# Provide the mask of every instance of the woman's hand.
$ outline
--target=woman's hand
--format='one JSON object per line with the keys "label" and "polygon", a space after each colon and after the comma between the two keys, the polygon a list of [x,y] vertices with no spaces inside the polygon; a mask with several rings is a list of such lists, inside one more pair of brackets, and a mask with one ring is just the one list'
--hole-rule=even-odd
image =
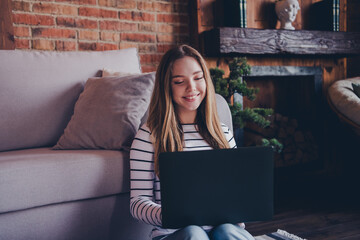
{"label": "woman's hand", "polygon": [[245,224],[243,223],[237,223],[238,226],[242,228],[245,228]]}

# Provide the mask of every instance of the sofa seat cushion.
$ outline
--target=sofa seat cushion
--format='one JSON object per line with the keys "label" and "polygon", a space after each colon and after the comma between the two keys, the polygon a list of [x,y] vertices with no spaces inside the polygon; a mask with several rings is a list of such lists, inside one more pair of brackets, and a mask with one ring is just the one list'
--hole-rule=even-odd
{"label": "sofa seat cushion", "polygon": [[66,202],[83,199],[94,198],[126,192],[129,192],[129,155],[127,152],[107,150],[52,150],[48,148],[33,149],[3,152],[0,152],[0,213],[13,211],[57,203]]}
{"label": "sofa seat cushion", "polygon": [[360,125],[360,98],[356,94],[353,89],[352,83],[356,83],[354,84],[360,83],[360,76],[355,78],[351,78],[334,82],[328,89],[329,98],[332,104],[336,110],[350,121],[357,125]]}

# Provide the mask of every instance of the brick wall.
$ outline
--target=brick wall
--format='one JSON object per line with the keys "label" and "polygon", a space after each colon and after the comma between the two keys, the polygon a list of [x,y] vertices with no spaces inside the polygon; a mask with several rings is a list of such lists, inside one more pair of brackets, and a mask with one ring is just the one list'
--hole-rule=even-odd
{"label": "brick wall", "polygon": [[181,0],[170,0],[164,1],[148,0],[51,0],[12,0],[15,43],[15,49],[30,49],[56,51],[90,51],[123,49],[130,47],[138,48],[143,72],[154,71],[164,52],[176,44],[189,42],[189,18],[187,1]]}

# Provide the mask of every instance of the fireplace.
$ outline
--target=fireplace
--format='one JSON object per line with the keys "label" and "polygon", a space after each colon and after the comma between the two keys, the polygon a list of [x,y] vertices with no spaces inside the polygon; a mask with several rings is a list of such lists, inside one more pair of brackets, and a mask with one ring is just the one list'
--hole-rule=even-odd
{"label": "fireplace", "polygon": [[322,139],[324,138],[323,129],[323,118],[322,74],[321,67],[274,66],[273,66],[253,66],[251,75],[244,79],[250,87],[258,87],[260,91],[255,101],[250,101],[244,98],[244,107],[261,107],[274,109],[274,114],[271,118],[271,126],[265,129],[262,129],[252,124],[248,124],[244,130],[244,146],[258,145],[263,137],[270,138],[276,137],[284,146],[282,153],[276,153],[274,161],[277,168],[285,168],[296,167],[296,169],[316,169],[321,167],[323,163],[322,158],[323,153]]}
{"label": "fireplace", "polygon": [[[334,154],[336,150],[329,118],[323,116],[322,112],[327,112],[327,104],[323,103],[322,93],[326,93],[329,86],[335,81],[346,78],[346,58],[360,54],[360,33],[323,31],[263,29],[245,28],[215,27],[211,24],[206,27],[195,25],[195,32],[199,34],[199,46],[209,65],[216,66],[226,66],[227,57],[245,56],[252,67],[253,73],[248,79],[249,85],[260,85],[260,92],[256,103],[260,103],[265,106],[277,103],[288,102],[291,96],[279,97],[278,93],[284,94],[279,86],[281,82],[290,81],[288,88],[298,86],[297,92],[304,92],[311,103],[311,125],[311,133],[316,142],[318,156],[316,160],[311,160],[315,157],[310,158],[309,163],[322,164],[320,172],[328,174],[337,174],[338,161]],[[308,164],[300,164],[300,161],[290,160],[282,165],[289,166],[302,166]],[[292,122],[297,122],[285,112],[279,116]],[[298,121],[298,128],[303,127],[307,121]],[[303,103],[289,109],[298,109],[302,106],[308,105]],[[288,154],[286,159],[293,159]],[[300,100],[306,100],[302,95]],[[309,86],[297,85],[302,83]],[[306,90],[298,91],[301,87]],[[272,99],[270,92],[275,95]],[[267,67],[271,66],[284,66],[282,67]],[[287,67],[289,65],[300,67]],[[265,99],[262,103],[260,99]],[[298,136],[298,141],[302,138]]]}

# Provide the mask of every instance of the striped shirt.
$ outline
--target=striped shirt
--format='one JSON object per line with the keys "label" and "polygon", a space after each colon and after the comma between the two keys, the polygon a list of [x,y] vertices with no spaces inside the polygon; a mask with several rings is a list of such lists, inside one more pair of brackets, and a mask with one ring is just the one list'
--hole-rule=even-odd
{"label": "striped shirt", "polygon": [[[136,135],[131,147],[130,154],[130,211],[133,217],[143,222],[154,226],[151,237],[170,234],[176,230],[171,229],[165,229],[161,228],[161,207],[160,186],[160,182],[154,171],[154,147],[149,136],[151,135],[149,128],[145,125],[143,125]],[[205,150],[211,150],[212,148],[203,138],[199,133],[196,124],[181,124],[184,132],[184,151]],[[229,142],[230,148],[235,148],[236,144],[232,134],[228,127],[222,123],[222,128],[226,138]]]}

